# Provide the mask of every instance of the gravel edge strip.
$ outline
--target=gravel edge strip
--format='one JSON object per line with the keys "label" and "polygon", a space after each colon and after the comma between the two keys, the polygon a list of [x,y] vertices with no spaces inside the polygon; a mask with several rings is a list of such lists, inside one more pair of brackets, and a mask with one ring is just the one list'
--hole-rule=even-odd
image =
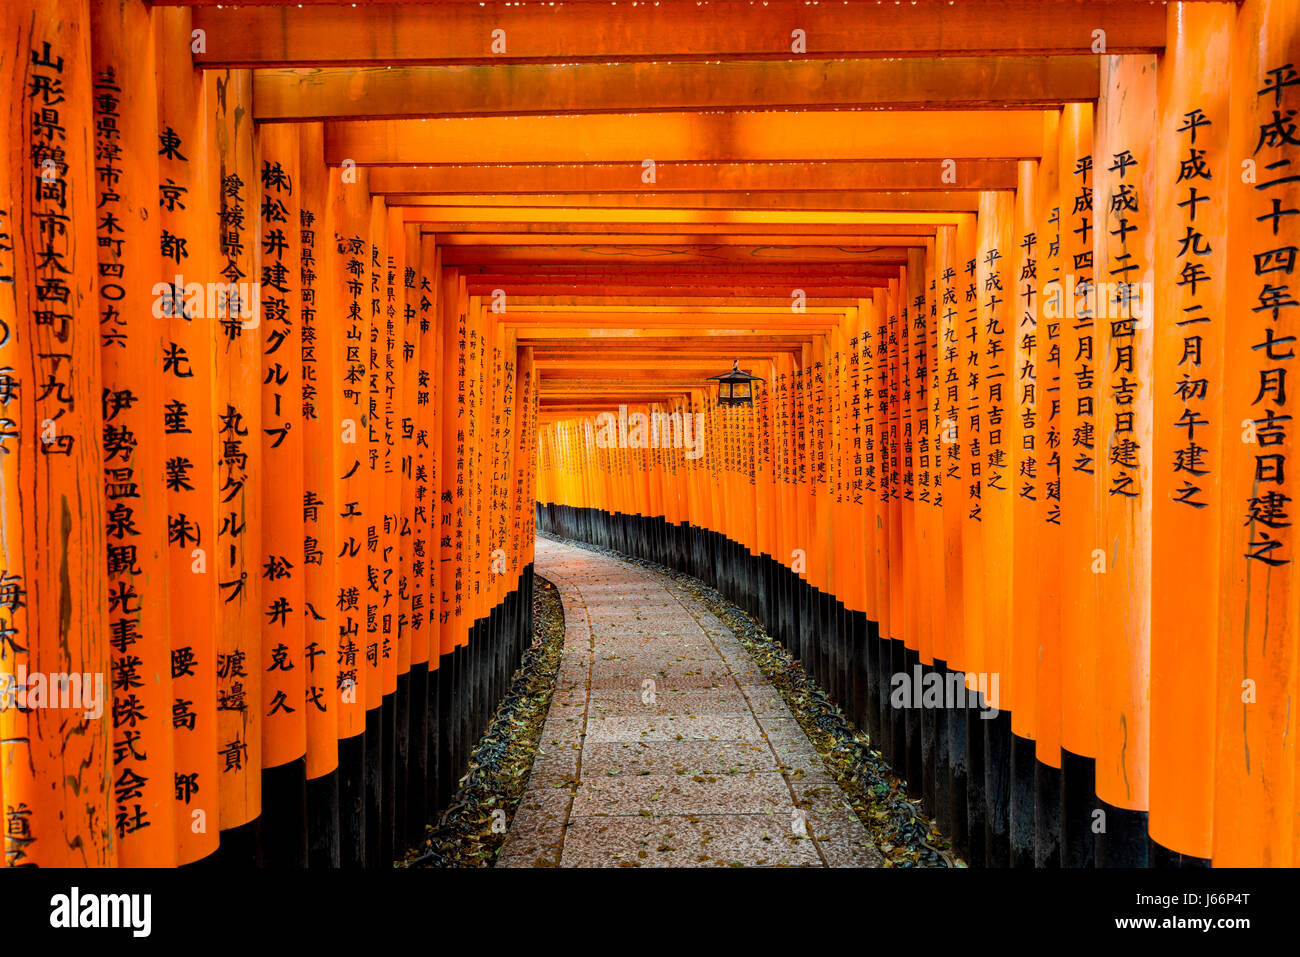
{"label": "gravel edge strip", "polygon": [[493,867],[504,842],[508,828],[524,795],[556,684],[565,638],[564,612],[557,587],[539,575],[534,575],[533,638],[511,680],[510,686],[473,753],[466,774],[459,780],[457,792],[435,826],[428,827],[422,849],[412,851],[396,866],[442,868]]}

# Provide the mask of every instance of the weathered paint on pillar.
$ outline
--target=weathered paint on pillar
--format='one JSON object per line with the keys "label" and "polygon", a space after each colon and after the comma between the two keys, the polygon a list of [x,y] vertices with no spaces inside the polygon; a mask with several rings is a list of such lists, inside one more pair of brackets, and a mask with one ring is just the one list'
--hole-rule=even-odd
{"label": "weathered paint on pillar", "polygon": [[0,466],[4,469],[0,579],[0,668],[14,689],[19,675],[80,674],[100,679],[100,710],[7,705],[0,713],[0,766],[3,776],[6,866],[108,866],[115,862],[111,707],[107,704],[110,671],[102,455],[101,377],[97,295],[90,25],[87,4],[73,0],[36,0],[27,11],[7,5],[0,23],[7,41],[2,61],[5,90],[22,92],[7,98],[1,146],[5,153],[4,241],[0,354]]}

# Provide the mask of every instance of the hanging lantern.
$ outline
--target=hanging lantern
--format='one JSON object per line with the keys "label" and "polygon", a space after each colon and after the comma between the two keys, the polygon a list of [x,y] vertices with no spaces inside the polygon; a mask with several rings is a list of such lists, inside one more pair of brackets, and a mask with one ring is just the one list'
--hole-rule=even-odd
{"label": "hanging lantern", "polygon": [[709,377],[712,380],[718,381],[718,403],[722,406],[751,406],[753,398],[753,388],[751,383],[758,381],[759,377],[753,376],[748,373],[738,369],[738,360],[734,360],[731,372]]}

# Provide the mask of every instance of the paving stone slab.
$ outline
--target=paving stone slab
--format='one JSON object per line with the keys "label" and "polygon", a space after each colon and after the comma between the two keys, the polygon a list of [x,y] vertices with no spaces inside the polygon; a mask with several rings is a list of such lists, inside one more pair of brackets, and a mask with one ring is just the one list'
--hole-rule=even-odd
{"label": "paving stone slab", "polygon": [[699,774],[691,775],[585,775],[575,794],[571,817],[595,815],[626,815],[649,816],[680,814],[698,815],[716,813],[721,809],[740,814],[792,814],[791,807],[791,787],[779,771],[730,775]]}
{"label": "paving stone slab", "polygon": [[657,683],[653,689],[593,691],[590,700],[593,717],[617,716],[682,714],[689,716],[712,715],[748,715],[753,713],[746,696],[737,688],[728,690],[723,687],[709,690],[673,691],[658,688]]}
{"label": "paving stone slab", "polygon": [[690,716],[689,715],[636,715],[599,718],[589,717],[587,725],[587,738],[593,742],[621,742],[689,740],[759,740],[763,736],[754,716]]}
{"label": "paving stone slab", "polygon": [[766,815],[735,815],[725,814],[687,818],[590,817],[573,820],[566,834],[561,867],[729,867],[824,866],[812,839],[792,836],[785,820]]}

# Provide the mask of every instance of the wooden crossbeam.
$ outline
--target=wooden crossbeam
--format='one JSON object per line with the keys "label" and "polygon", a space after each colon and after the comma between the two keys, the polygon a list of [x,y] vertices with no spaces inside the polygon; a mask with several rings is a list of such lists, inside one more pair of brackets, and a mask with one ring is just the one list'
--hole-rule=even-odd
{"label": "wooden crossbeam", "polygon": [[[699,314],[696,318],[701,320],[708,327],[707,317],[712,316],[734,315],[755,312],[744,307],[738,306],[728,306],[716,309],[699,310]],[[648,316],[653,315],[671,316],[677,314],[678,310],[663,306],[645,308],[641,311]],[[569,312],[573,310],[549,310],[554,313]],[[826,313],[835,313],[837,310],[821,310]],[[780,309],[771,312],[782,312],[786,310]],[[589,310],[593,312],[603,312],[603,310]],[[543,312],[548,311],[540,309],[536,312]]]}
{"label": "wooden crossbeam", "polygon": [[575,264],[548,265],[539,267],[510,265],[464,267],[459,271],[468,278],[500,278],[508,281],[540,277],[583,277],[594,281],[615,280],[628,276],[636,276],[670,284],[688,282],[697,277],[733,278],[802,276],[807,277],[830,277],[838,280],[869,276],[893,275],[897,271],[891,267],[906,263],[906,256],[900,255],[895,262],[882,265],[873,263],[858,264],[806,265],[795,270],[777,265],[736,266],[725,264],[683,267],[644,263],[633,269],[601,265]]}
{"label": "wooden crossbeam", "polygon": [[205,31],[206,47],[194,60],[204,67],[240,67],[541,62],[754,59],[789,60],[796,53],[795,30],[803,31],[804,55],[811,58],[1088,54],[1094,52],[1095,31],[1103,30],[1108,53],[1154,53],[1164,49],[1165,5],[1142,3],[1083,3],[1076,0],[986,0],[982,3],[951,5],[946,2],[810,4],[773,0],[765,5],[724,0],[694,7],[686,17],[677,4],[439,4],[307,4],[291,10],[244,3],[235,9],[203,4],[194,10],[194,27]]}
{"label": "wooden crossbeam", "polygon": [[[628,235],[653,236],[652,243],[693,242],[788,242],[810,246],[892,242],[894,237],[932,237],[937,226],[951,225],[955,213],[949,213],[936,222],[901,222],[897,224],[811,224],[805,222],[674,222],[444,222],[426,225],[425,233],[439,234],[441,246],[464,246],[489,242],[496,244],[525,243],[628,243]],[[686,238],[672,240],[673,235]]]}
{"label": "wooden crossbeam", "polygon": [[[532,305],[573,306],[608,306],[613,307],[661,304],[674,306],[695,307],[733,304],[738,302],[760,308],[777,307],[789,308],[791,297],[787,294],[775,296],[748,295],[739,297],[732,295],[666,295],[659,293],[654,295],[619,295],[615,296],[579,295],[532,295],[520,297],[519,305],[526,307]],[[808,306],[825,306],[844,308],[856,306],[863,296],[859,294],[851,296],[808,295],[806,301]]]}
{"label": "wooden crossbeam", "polygon": [[[509,314],[498,317],[504,327],[528,326],[531,336],[562,335],[580,337],[601,333],[627,332],[642,335],[657,330],[691,329],[692,323],[702,324],[709,321],[684,310],[671,317],[660,317],[651,321],[641,314],[620,316],[616,314],[588,315],[581,318],[519,317]],[[788,314],[784,317],[749,315],[713,319],[707,327],[711,334],[756,332],[779,333],[803,333],[828,330],[836,325],[835,317]]]}
{"label": "wooden crossbeam", "polygon": [[[615,261],[617,256],[627,254],[629,263],[648,260],[675,261],[680,254],[687,261],[728,260],[786,261],[820,263],[869,260],[872,252],[882,247],[923,246],[933,241],[933,235],[881,233],[842,234],[754,233],[723,234],[700,230],[696,233],[618,233],[604,234],[576,233],[562,234],[494,233],[476,234],[436,233],[438,245],[443,248],[443,264],[490,263],[511,260],[535,263],[548,260],[546,252],[535,254],[523,250],[560,250],[550,257],[551,261]],[[473,254],[458,255],[461,248],[473,248]],[[733,246],[741,249],[733,255],[724,250]]]}
{"label": "wooden crossbeam", "polygon": [[675,393],[684,389],[701,387],[707,384],[705,372],[711,371],[702,367],[698,376],[671,376],[655,381],[643,375],[637,376],[631,369],[619,374],[611,373],[603,377],[585,378],[557,378],[539,374],[540,394],[547,398],[593,396],[606,396],[624,389],[644,394]]}
{"label": "wooden crossbeam", "polygon": [[651,285],[668,292],[706,285],[745,283],[757,283],[763,285],[804,285],[810,287],[836,286],[898,277],[898,266],[883,265],[860,267],[852,273],[809,272],[793,269],[776,270],[756,266],[750,275],[742,271],[684,270],[678,276],[659,270],[644,270],[629,266],[622,270],[606,270],[596,273],[542,270],[523,272],[478,271],[465,275],[469,285],[499,286],[511,289],[523,286],[557,284],[578,286],[589,291],[616,290],[624,286]]}
{"label": "wooden crossbeam", "polygon": [[441,247],[490,245],[551,246],[610,246],[744,245],[757,244],[802,246],[871,247],[886,245],[922,245],[933,238],[937,225],[908,224],[874,227],[868,225],[849,229],[832,227],[812,228],[795,224],[779,227],[757,224],[741,227],[712,224],[687,225],[637,224],[621,229],[608,226],[575,224],[573,229],[541,224],[512,224],[494,231],[444,229],[443,226],[472,226],[458,223],[425,227],[421,232],[435,235]]}
{"label": "wooden crossbeam", "polygon": [[687,371],[692,372],[711,367],[717,360],[710,356],[698,355],[683,355],[651,365],[635,362],[630,364],[626,356],[605,355],[598,357],[584,356],[562,359],[547,357],[537,362],[536,367],[541,375],[554,381],[564,375],[577,380],[592,377],[621,377],[631,381],[646,379],[653,381],[663,381],[667,375]]}
{"label": "wooden crossbeam", "polygon": [[[882,278],[860,280],[853,285],[825,286],[760,285],[752,283],[731,285],[703,284],[690,288],[693,295],[721,298],[724,302],[737,298],[768,298],[776,300],[784,296],[788,308],[792,289],[802,289],[807,297],[839,299],[851,304],[874,288],[887,288],[890,280]],[[586,287],[574,284],[538,283],[508,287],[508,295],[526,297],[551,296],[579,296]],[[618,287],[621,296],[655,300],[662,294],[664,287],[653,285],[630,285]],[[491,284],[473,284],[468,288],[471,295],[491,296],[495,287]],[[684,288],[678,290],[680,296],[687,297]]]}
{"label": "wooden crossbeam", "polygon": [[1094,56],[1037,56],[827,60],[533,64],[498,64],[463,66],[337,67],[258,70],[254,77],[255,119],[265,121],[320,119],[529,115],[772,108],[973,109],[1056,106],[1066,102],[1095,100],[1098,93],[1098,59]]}
{"label": "wooden crossbeam", "polygon": [[[590,360],[594,355],[634,360],[654,358],[660,356],[701,355],[712,357],[731,354],[719,345],[715,337],[696,334],[675,337],[671,342],[652,342],[622,339],[616,340],[594,340],[578,343],[531,340],[521,331],[518,341],[521,345],[530,345],[536,362],[563,361],[576,358]],[[784,336],[758,335],[746,342],[745,348],[749,353],[757,355],[771,355],[796,351],[808,342],[807,336]]]}
{"label": "wooden crossbeam", "polygon": [[634,405],[643,405],[662,402],[668,397],[684,395],[686,390],[679,389],[667,394],[647,393],[630,394],[625,392],[615,396],[582,398],[566,397],[539,397],[539,420],[544,421],[560,418],[586,416],[604,411],[615,411],[619,404]]}
{"label": "wooden crossbeam", "polygon": [[1017,161],[967,157],[948,166],[941,160],[882,160],[751,163],[738,162],[697,163],[656,160],[655,178],[648,182],[640,159],[629,163],[535,165],[531,163],[400,167],[375,167],[368,170],[370,191],[380,195],[573,193],[586,194],[616,193],[647,200],[660,194],[783,191],[812,195],[824,191],[886,191],[1015,189]]}
{"label": "wooden crossbeam", "polygon": [[767,162],[886,159],[1037,158],[1043,146],[1043,114],[1039,110],[972,111],[893,111],[702,113],[698,112],[389,120],[327,121],[324,156],[331,166],[350,161],[359,166],[432,164],[644,162],[677,161],[708,162],[730,161]]}
{"label": "wooden crossbeam", "polygon": [[[519,333],[518,342],[533,345],[546,341],[584,341],[602,339],[671,339],[682,335],[684,327],[665,328],[633,325],[592,327],[570,324],[566,326],[533,326]],[[828,323],[818,326],[758,326],[714,327],[707,330],[708,335],[717,340],[734,340],[738,342],[746,342],[758,335],[782,335],[786,336],[805,335],[828,331],[832,324]]]}
{"label": "wooden crossbeam", "polygon": [[489,245],[480,236],[477,244],[446,244],[442,251],[442,261],[446,266],[557,263],[616,264],[651,263],[694,264],[717,263],[892,263],[905,254],[905,245],[924,245],[923,237],[901,237],[892,242],[855,247],[843,245],[824,246],[794,245],[760,242],[737,243],[723,242],[729,237],[711,237],[709,242],[667,242],[665,237],[640,237],[640,242],[618,243],[606,236],[607,243],[597,245],[585,240],[571,244],[559,244],[553,236],[547,245]]}
{"label": "wooden crossbeam", "polygon": [[[979,191],[878,192],[860,193],[848,200],[838,199],[839,194],[825,193],[806,195],[783,193],[759,193],[746,201],[746,194],[726,193],[645,197],[646,202],[625,202],[623,194],[606,194],[603,204],[589,194],[563,194],[545,202],[532,201],[525,197],[523,203],[511,204],[507,195],[479,206],[467,203],[446,202],[444,197],[410,196],[392,199],[388,205],[402,209],[407,222],[565,222],[747,222],[802,223],[861,222],[853,213],[906,211],[925,212],[978,212]],[[616,211],[617,219],[602,215],[602,211]]]}

